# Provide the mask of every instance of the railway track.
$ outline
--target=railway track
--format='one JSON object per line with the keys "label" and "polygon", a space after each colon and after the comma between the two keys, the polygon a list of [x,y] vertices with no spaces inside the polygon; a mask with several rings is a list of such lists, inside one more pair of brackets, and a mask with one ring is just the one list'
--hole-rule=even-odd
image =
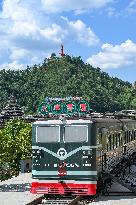
{"label": "railway track", "polygon": [[64,196],[57,198],[53,197],[55,198],[44,198],[44,197],[39,199],[39,200],[32,202],[29,204],[26,205],[87,205],[94,202],[97,197],[97,201],[99,201],[99,197],[105,196],[110,197],[121,197],[121,196],[123,197],[136,196],[136,193],[132,192],[128,192],[118,191],[117,192],[113,191],[110,191],[104,194],[100,194],[99,196],[95,196],[95,198],[89,198],[91,199],[81,196],[77,196],[75,199],[74,196],[64,197]]}
{"label": "railway track", "polygon": [[136,193],[132,192],[124,192],[118,191],[120,192],[108,192],[103,195],[105,196],[136,196]]}
{"label": "railway track", "polygon": [[[97,201],[99,200],[99,196],[104,196],[102,195],[109,197],[117,197],[115,196],[120,197],[118,196],[126,197],[136,196],[136,186],[133,185],[136,185],[132,183],[136,182],[136,177],[135,172],[131,173],[130,171],[129,174],[126,174],[122,177],[122,171],[119,170],[118,175],[119,175],[117,178],[116,174],[111,174],[112,179],[112,183],[113,182],[117,183],[116,182],[120,184],[124,187],[131,191],[121,191],[120,188],[117,192],[116,190],[114,191],[100,192],[98,196],[95,196],[96,199],[97,197]],[[69,196],[67,197],[61,196],[58,198],[56,197],[52,198],[48,198],[48,196],[46,197],[42,197],[38,199],[36,199],[38,200],[25,205],[86,205],[92,203],[93,205],[93,199],[86,198],[82,196],[77,196],[75,199],[75,196]],[[121,168],[124,166],[127,172],[128,167],[122,164],[121,163]],[[136,166],[136,160],[133,160],[132,165],[135,164]],[[124,181],[122,178],[125,178]],[[126,182],[127,180],[127,184]],[[130,186],[129,184],[130,182]]]}
{"label": "railway track", "polygon": [[[54,205],[52,204],[57,205],[55,204],[62,205],[73,205],[77,203],[81,198],[80,196],[79,196],[75,198],[71,197],[65,197],[53,199],[44,199],[42,200],[42,204],[47,205],[49,204]],[[38,205],[40,205],[39,203]]]}
{"label": "railway track", "polygon": [[44,197],[46,198],[42,197],[44,198],[39,198],[39,200],[31,202],[31,203],[25,205],[87,205],[89,203],[93,202],[93,199],[89,198],[91,199],[87,198],[89,199],[82,197],[84,196],[76,196],[78,197],[71,196],[67,197],[61,196],[63,197],[55,198],[56,197],[52,198],[48,198]]}

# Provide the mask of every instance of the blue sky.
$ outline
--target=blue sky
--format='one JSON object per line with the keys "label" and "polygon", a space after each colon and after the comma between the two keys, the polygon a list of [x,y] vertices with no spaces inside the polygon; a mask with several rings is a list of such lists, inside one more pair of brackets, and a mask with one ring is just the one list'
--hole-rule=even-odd
{"label": "blue sky", "polygon": [[81,56],[84,61],[85,62],[89,63],[95,67],[99,67],[111,76],[120,78],[126,81],[132,82],[136,81],[136,4],[136,0],[81,0],[83,1],[75,0],[0,0],[0,37],[1,41],[0,46],[0,69],[25,69],[27,65],[32,65],[36,63],[38,64],[42,62],[45,57],[49,57],[52,52],[55,52],[59,56],[60,44],[64,44],[65,53],[76,56]]}

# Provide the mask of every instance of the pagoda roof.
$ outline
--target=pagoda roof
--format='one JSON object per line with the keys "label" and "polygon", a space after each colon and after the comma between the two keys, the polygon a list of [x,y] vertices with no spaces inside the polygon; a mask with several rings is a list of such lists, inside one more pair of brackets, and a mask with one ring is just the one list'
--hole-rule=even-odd
{"label": "pagoda roof", "polygon": [[1,116],[0,118],[4,118],[4,119],[6,118],[19,117],[24,115],[24,113],[20,107],[17,103],[17,101],[15,97],[15,96],[12,95],[12,97],[11,95],[7,105],[3,109],[0,116]]}

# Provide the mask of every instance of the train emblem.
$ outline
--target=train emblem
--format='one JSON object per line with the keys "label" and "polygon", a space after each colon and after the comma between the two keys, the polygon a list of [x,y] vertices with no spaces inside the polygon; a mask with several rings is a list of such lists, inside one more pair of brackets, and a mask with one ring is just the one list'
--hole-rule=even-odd
{"label": "train emblem", "polygon": [[60,148],[57,153],[59,155],[57,156],[63,157],[67,154],[66,150],[64,148]]}

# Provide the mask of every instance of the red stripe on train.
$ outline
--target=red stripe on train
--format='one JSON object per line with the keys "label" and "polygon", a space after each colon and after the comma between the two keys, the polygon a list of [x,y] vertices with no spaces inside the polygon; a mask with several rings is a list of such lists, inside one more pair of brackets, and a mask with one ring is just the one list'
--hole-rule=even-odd
{"label": "red stripe on train", "polygon": [[83,195],[95,195],[96,193],[96,184],[82,184],[64,183],[45,183],[33,182],[31,185],[31,187],[30,192],[34,194],[64,194]]}

